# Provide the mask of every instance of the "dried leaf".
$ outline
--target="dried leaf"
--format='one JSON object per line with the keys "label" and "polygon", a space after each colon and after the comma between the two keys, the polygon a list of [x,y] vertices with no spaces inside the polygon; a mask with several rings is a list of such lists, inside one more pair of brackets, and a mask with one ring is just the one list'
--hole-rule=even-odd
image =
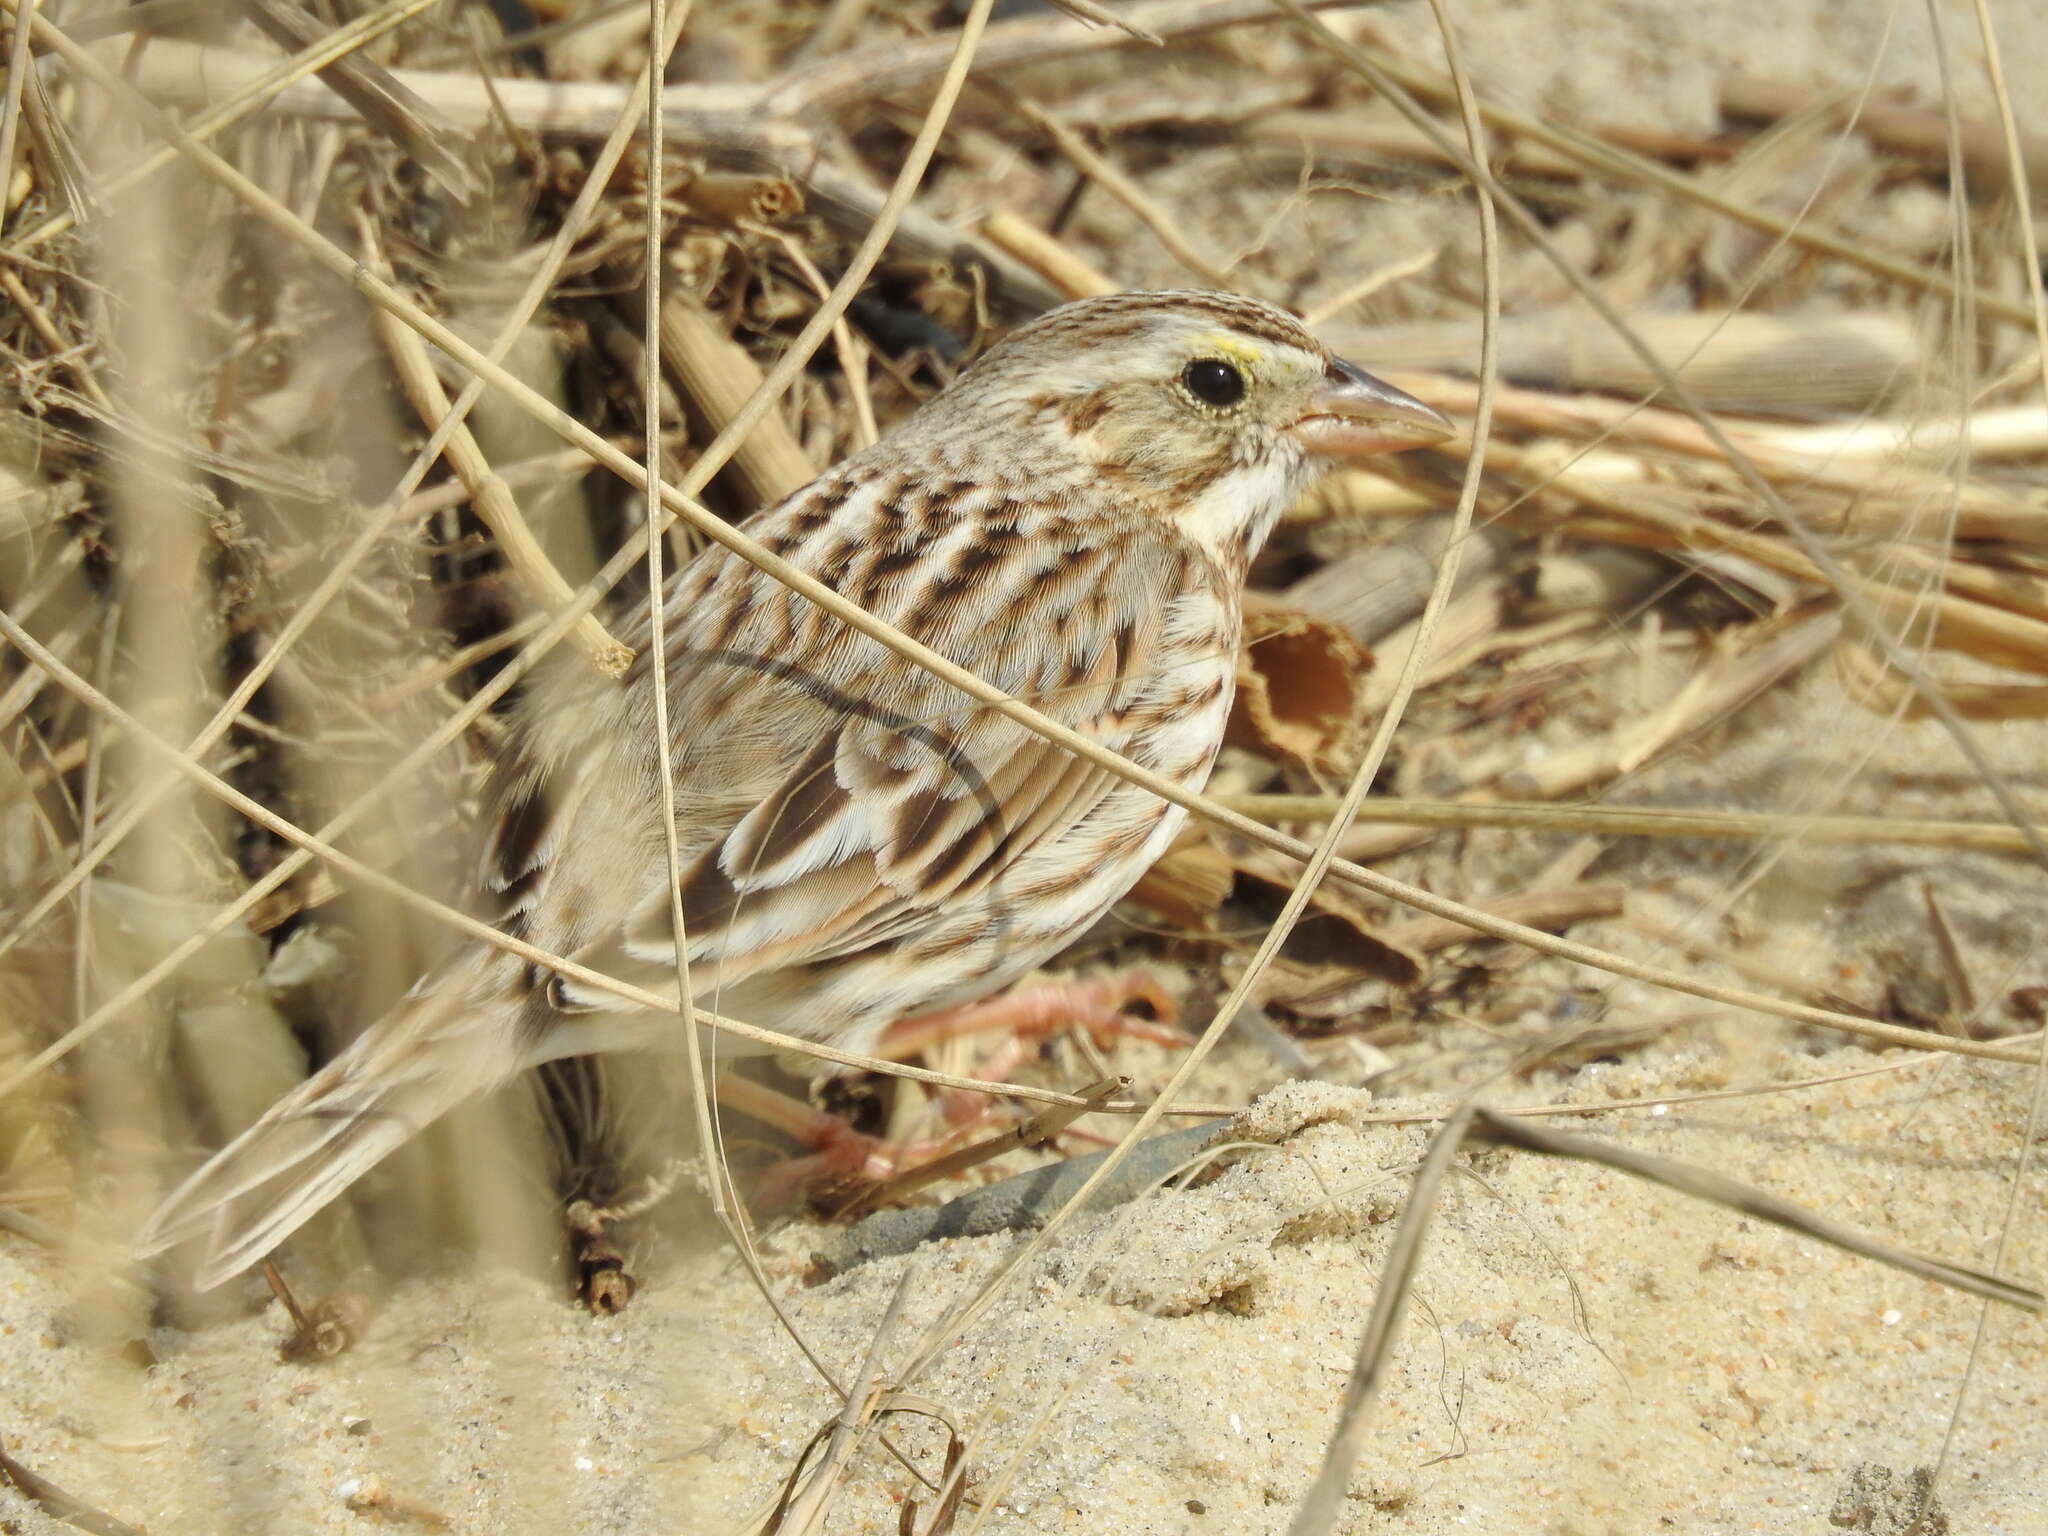
{"label": "dried leaf", "polygon": [[1240,652],[1237,692],[1225,740],[1312,772],[1344,772],[1354,756],[1363,724],[1364,680],[1373,667],[1370,654],[1337,625],[1282,608],[1247,613],[1244,643]]}

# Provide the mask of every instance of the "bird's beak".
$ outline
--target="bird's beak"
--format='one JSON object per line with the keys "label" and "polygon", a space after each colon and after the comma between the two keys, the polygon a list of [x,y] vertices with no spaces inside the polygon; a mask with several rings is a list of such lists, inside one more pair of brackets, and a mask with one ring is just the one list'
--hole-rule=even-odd
{"label": "bird's beak", "polygon": [[1350,458],[1437,444],[1456,434],[1450,420],[1419,400],[1340,359],[1333,362],[1324,382],[1311,399],[1310,411],[1285,430],[1305,447],[1316,454]]}

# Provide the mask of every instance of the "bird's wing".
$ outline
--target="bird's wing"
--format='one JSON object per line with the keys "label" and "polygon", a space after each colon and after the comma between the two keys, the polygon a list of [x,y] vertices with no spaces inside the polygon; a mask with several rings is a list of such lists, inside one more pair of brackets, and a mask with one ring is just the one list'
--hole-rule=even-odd
{"label": "bird's wing", "polygon": [[[868,950],[920,929],[939,905],[979,889],[1032,848],[1063,833],[1097,806],[1116,781],[850,629],[738,559],[713,550],[679,575],[668,600],[673,764],[684,866],[681,891],[693,973],[721,983]],[[1156,694],[1177,596],[1192,579],[1186,549],[1133,523],[1085,534],[1069,519],[1037,527],[1025,509],[938,527],[896,515],[882,487],[868,517],[804,531],[805,519],[785,507],[761,524],[760,536],[842,592],[1052,717],[1121,751],[1132,747],[1136,716]],[[540,834],[518,831],[536,870],[603,839],[619,799],[607,781],[638,777],[641,797],[658,806],[653,771],[594,768],[587,753]],[[600,967],[664,968],[673,962],[667,881],[647,879],[608,933],[589,933],[580,957]],[[558,984],[563,1007],[602,1003]],[[640,850],[640,866],[661,868],[659,844]],[[631,862],[614,860],[615,883]]]}

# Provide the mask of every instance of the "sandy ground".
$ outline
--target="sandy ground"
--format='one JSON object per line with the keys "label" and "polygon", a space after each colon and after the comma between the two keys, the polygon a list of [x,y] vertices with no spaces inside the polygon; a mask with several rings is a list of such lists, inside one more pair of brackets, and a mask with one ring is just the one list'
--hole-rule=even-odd
{"label": "sandy ground", "polygon": [[[1489,1153],[1450,1183],[1341,1528],[1362,1533],[1902,1530],[1837,1501],[1943,1459],[1942,1499],[1955,1532],[2048,1533],[2048,1322],[1994,1309],[1970,1372],[1982,1311],[1974,1301],[1715,1207],[1579,1165]],[[671,1241],[644,1256],[645,1290],[622,1318],[591,1321],[552,1276],[470,1264],[414,1275],[374,1302],[357,1349],[325,1365],[282,1362],[283,1315],[243,1288],[204,1326],[151,1325],[141,1302],[94,1310],[116,1277],[0,1234],[0,1433],[10,1454],[88,1502],[152,1532],[428,1530],[603,1533],[739,1531],[758,1518],[838,1401],[730,1259]],[[1422,1130],[1368,1120],[1436,1106],[1349,1094],[1314,1099],[1312,1123],[1237,1157],[1215,1182],[1082,1219],[910,1386],[956,1417],[976,1472],[974,1505],[988,1532],[1283,1532],[1328,1439]],[[2010,1200],[2018,1214],[2006,1272],[2038,1282],[2048,1271],[2048,1184],[2039,1166],[2013,1191],[2032,1079],[2016,1067],[1830,1052],[1759,1024],[1720,1030],[1515,1091],[1582,1103],[1841,1077],[1794,1092],[1610,1113],[1569,1125],[1738,1176],[1912,1248],[1979,1266],[1990,1264]],[[1464,5],[1481,83],[1546,110],[1683,128],[1710,124],[1713,82],[1728,68],[1848,85],[1875,56],[1887,19],[1881,7],[1636,0],[1626,5]],[[903,1310],[881,1351],[885,1379],[1021,1240],[1012,1235],[951,1241],[812,1284],[809,1260],[832,1234],[798,1224],[771,1234],[763,1263],[791,1323],[838,1380],[855,1375],[898,1288]],[[1894,813],[1988,815],[1929,730],[1895,734],[1888,759],[1855,783],[1856,715],[1759,714],[1744,755],[1647,782],[1646,798],[1783,807],[1818,781]],[[1807,959],[1900,924],[1917,888],[1894,879],[1870,899],[1847,855],[1786,860],[1748,908],[1758,949]],[[1931,862],[1972,951],[2001,988],[2040,980],[2041,883],[2016,864]],[[895,1532],[908,1475],[873,1450],[859,1457],[824,1529]],[[1669,847],[1640,854],[1630,870],[1683,906],[1712,898],[1738,871]],[[2039,18],[1996,4],[2019,101],[2048,97]],[[1902,6],[1877,78],[1932,86],[1925,15]],[[1227,1052],[1197,1091],[1240,1098],[1273,1067],[1249,1045]],[[1319,233],[1367,243],[1343,252],[1354,273],[1387,258],[1367,208]],[[898,1445],[930,1475],[944,1447],[929,1422],[896,1418]],[[1585,980],[1532,966],[1524,983],[1561,1018]],[[2038,797],[2039,734],[2004,736],[2001,754]],[[0,1530],[66,1530],[0,1488]],[[1133,240],[1118,270],[1132,283],[1177,278]],[[1966,6],[1943,6],[1959,67],[1978,57]],[[1427,11],[1412,4],[1378,14],[1402,38],[1424,37]],[[1622,988],[1617,1010],[1699,1011]]]}
{"label": "sandy ground", "polygon": [[[1981,1309],[1969,1299],[1716,1208],[1599,1169],[1491,1153],[1450,1185],[1342,1526],[1348,1531],[1817,1532],[1864,1463],[1903,1475],[1936,1459],[1962,1399],[1942,1493],[1957,1532],[2048,1530],[2048,1323],[1994,1312],[1978,1369],[1961,1388]],[[283,1363],[279,1308],[197,1331],[153,1330],[154,1364],[79,1340],[63,1267],[22,1244],[0,1246],[4,1418],[15,1453],[77,1493],[154,1532],[365,1530],[364,1504],[469,1531],[671,1532],[744,1530],[835,1403],[731,1265],[712,1257],[655,1266],[646,1293],[619,1319],[591,1321],[551,1286],[512,1271],[448,1272],[402,1284],[376,1309],[358,1350],[326,1364]],[[1367,1120],[1437,1106],[1299,1089],[1271,1118],[1312,1122],[1206,1184],[1085,1220],[912,1388],[955,1414],[986,1477],[1017,1465],[983,1528],[1003,1532],[1283,1532],[1329,1435],[1421,1130]],[[1781,1094],[1571,1122],[1630,1146],[1700,1161],[1913,1248],[1987,1264],[2010,1186],[2014,1132],[2026,1114],[2024,1072],[1976,1063],[1894,1062],[1889,1070]],[[909,1281],[885,1369],[1017,1246],[1010,1236],[945,1242],[808,1287],[802,1273],[829,1233],[798,1225],[775,1236],[766,1263],[795,1326],[840,1378],[854,1375],[889,1299]],[[1583,1103],[1719,1086],[1725,1064],[1677,1054],[1655,1065],[1587,1070],[1569,1097]],[[880,1453],[867,1454],[833,1507],[831,1531],[893,1532],[906,1477]],[[2048,1273],[2047,1183],[2037,1161],[2009,1270]],[[1885,1064],[1850,1050],[1785,1062],[1785,1073],[1818,1082]],[[940,1464],[936,1434],[904,1418],[899,1441],[928,1472]],[[0,1512],[35,1534],[59,1529],[1,1494]]]}
{"label": "sandy ground", "polygon": [[[944,1241],[817,1280],[841,1229],[800,1222],[769,1229],[762,1260],[772,1291],[819,1364],[807,1363],[741,1271],[679,1202],[633,1257],[646,1287],[622,1317],[591,1320],[558,1272],[444,1258],[366,1296],[358,1347],[326,1364],[281,1359],[289,1322],[253,1279],[226,1288],[209,1313],[157,1314],[100,1253],[64,1257],[0,1238],[0,1429],[12,1454],[79,1496],[153,1532],[363,1530],[373,1521],[481,1532],[748,1531],[838,1402],[819,1371],[853,1379],[898,1291],[902,1312],[881,1343],[879,1376],[890,1382],[1025,1240],[1014,1234]],[[1449,1183],[1340,1529],[1358,1532],[1827,1532],[1849,1488],[1898,1485],[1946,1456],[1940,1495],[1956,1532],[2048,1532],[2048,1319],[1994,1308],[1971,1370],[1982,1308],[1968,1297],[1611,1170],[1489,1150]],[[1326,1083],[1280,1089],[1223,1139],[1237,1145],[1214,1180],[1082,1217],[903,1387],[948,1414],[967,1444],[988,1532],[1285,1532],[1328,1441],[1435,1098],[1389,1099]],[[1529,1005],[1516,1030],[1597,1019],[1667,1021],[1666,1041],[1612,1061],[1497,1084],[1495,1101],[1586,1106],[1673,1099],[1551,1123],[1733,1176],[1913,1251],[1990,1269],[2011,1202],[2013,1239],[2001,1272],[2037,1284],[2048,1274],[2048,1175],[2039,1156],[2016,1196],[2012,1185],[2034,1077],[2024,1066],[1863,1052],[1545,961],[1499,981]],[[1918,932],[1916,875],[1937,881],[1976,976],[2038,985],[2044,900],[2018,862],[1952,855],[1800,850],[1744,868],[1692,843],[1618,845],[1601,871],[1690,910],[1747,880],[1755,957],[1818,968]],[[1842,748],[1854,715],[1823,672],[1632,782],[1626,799],[1691,804],[1710,782],[1747,803],[1779,803],[1834,771],[1819,810],[1982,813],[1928,726],[1895,729],[1860,774]],[[873,1449],[857,1458],[825,1529],[894,1532],[909,1476]],[[1471,1080],[1504,1059],[1482,1030],[1442,1023],[1398,1057],[1427,1085]],[[1277,1070],[1259,1047],[1230,1043],[1191,1089],[1205,1101],[1257,1092]],[[2027,726],[1991,738],[2001,764],[2035,792],[2047,732]],[[943,1438],[927,1419],[895,1418],[896,1443],[929,1475],[942,1464]],[[1132,1043],[1116,1064],[1156,1082],[1166,1053]],[[1642,936],[1608,923],[1578,936],[1649,954]],[[1,1493],[0,1512],[28,1533],[58,1529]]]}

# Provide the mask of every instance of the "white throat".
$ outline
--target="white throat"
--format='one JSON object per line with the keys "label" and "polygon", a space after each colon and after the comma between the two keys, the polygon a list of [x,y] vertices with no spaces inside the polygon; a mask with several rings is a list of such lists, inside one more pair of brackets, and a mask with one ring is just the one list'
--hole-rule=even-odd
{"label": "white throat", "polygon": [[1274,454],[1216,479],[1175,521],[1188,537],[1227,570],[1241,571],[1298,494],[1303,478],[1300,465],[1284,455]]}

